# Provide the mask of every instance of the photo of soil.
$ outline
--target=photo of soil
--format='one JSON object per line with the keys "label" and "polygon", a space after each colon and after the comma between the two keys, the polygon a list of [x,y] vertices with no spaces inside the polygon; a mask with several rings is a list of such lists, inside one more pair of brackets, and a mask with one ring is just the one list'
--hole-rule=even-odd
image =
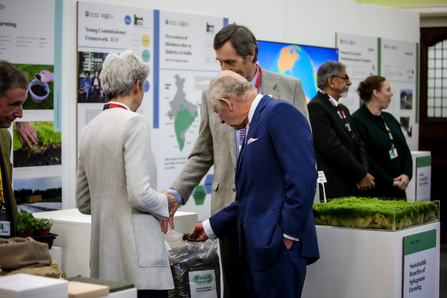
{"label": "photo of soil", "polygon": [[28,91],[27,100],[24,102],[23,107],[24,110],[49,110],[53,109],[54,105],[53,101],[54,97],[54,79],[53,75],[54,71],[54,65],[45,65],[23,64],[13,64],[16,68],[28,74],[28,81],[30,82],[30,86]]}
{"label": "photo of soil", "polygon": [[33,129],[36,131],[39,141],[38,145],[34,145],[31,149],[24,143],[22,144],[18,136],[15,123],[14,122],[13,135],[13,161],[14,167],[29,167],[51,165],[61,165],[61,132],[54,132],[53,125],[53,121],[35,121],[30,123]]}

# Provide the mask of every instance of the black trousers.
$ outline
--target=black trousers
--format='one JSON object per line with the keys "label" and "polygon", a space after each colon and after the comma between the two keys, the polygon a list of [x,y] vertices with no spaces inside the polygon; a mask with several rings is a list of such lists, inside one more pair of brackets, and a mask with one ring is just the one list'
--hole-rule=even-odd
{"label": "black trousers", "polygon": [[138,298],[168,298],[168,290],[137,290]]}
{"label": "black trousers", "polygon": [[231,232],[228,237],[219,239],[220,247],[221,261],[223,276],[224,298],[245,298],[249,297],[244,276],[245,263],[241,259],[239,253],[239,245],[237,225],[235,224],[229,228],[231,228]]}

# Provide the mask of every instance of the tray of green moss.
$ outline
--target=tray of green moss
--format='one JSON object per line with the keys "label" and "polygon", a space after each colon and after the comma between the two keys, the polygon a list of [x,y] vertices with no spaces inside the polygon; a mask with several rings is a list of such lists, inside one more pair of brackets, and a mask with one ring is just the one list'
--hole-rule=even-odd
{"label": "tray of green moss", "polygon": [[340,226],[344,227],[365,228],[396,230],[437,220],[439,219],[439,205],[435,202],[408,202],[401,200],[351,197],[347,198],[334,199],[326,203],[313,203],[313,211],[316,225],[321,225]]}

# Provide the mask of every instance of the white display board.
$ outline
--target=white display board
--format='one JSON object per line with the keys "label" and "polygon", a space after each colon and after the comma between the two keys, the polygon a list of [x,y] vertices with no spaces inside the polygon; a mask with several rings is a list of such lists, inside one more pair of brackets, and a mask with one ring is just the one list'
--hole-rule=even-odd
{"label": "white display board", "polygon": [[[11,161],[13,165],[13,188],[19,208],[35,211],[34,205],[24,206],[27,196],[41,194],[44,204],[50,209],[61,209],[62,177],[62,163],[61,110],[62,106],[61,83],[62,12],[63,0],[42,0],[38,1],[30,0],[3,0],[0,5],[0,13],[2,17],[0,24],[0,58],[9,62],[23,72],[27,73],[30,84],[28,91],[27,99],[23,105],[23,117],[17,119],[9,129],[13,139],[14,144],[11,156]],[[28,123],[37,132],[38,144],[31,149],[25,143],[21,144],[20,138],[16,131],[17,122]]]}
{"label": "white display board", "polygon": [[[82,84],[86,71],[90,72],[90,78],[101,71],[103,61],[109,52],[119,53],[127,49],[137,51],[148,66],[149,75],[145,83],[145,92],[142,104],[137,112],[145,116],[152,125],[152,148],[156,159],[158,185],[153,187],[158,190],[169,188],[184,166],[196,140],[199,128],[202,91],[207,88],[209,82],[221,69],[216,60],[212,44],[216,33],[229,21],[225,18],[119,6],[85,2],[78,2],[78,88]],[[213,177],[212,169],[196,189],[186,205],[181,207],[181,211],[194,211],[199,213],[199,221],[210,216],[210,196]],[[105,100],[100,93],[81,96],[78,92],[78,141],[84,127],[102,110]]]}
{"label": "white display board", "polygon": [[337,33],[336,46],[339,50],[339,62],[343,63],[346,67],[347,72],[351,80],[352,84],[349,90],[348,96],[340,98],[340,103],[344,104],[350,110],[351,114],[359,108],[361,104],[361,101],[356,91],[360,82],[364,80],[369,76],[378,74],[378,41],[376,37],[372,37],[357,35],[342,33]]}

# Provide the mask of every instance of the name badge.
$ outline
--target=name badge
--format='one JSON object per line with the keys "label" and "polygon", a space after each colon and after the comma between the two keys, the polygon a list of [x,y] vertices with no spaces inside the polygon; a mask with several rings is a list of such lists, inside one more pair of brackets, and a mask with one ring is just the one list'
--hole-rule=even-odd
{"label": "name badge", "polygon": [[398,157],[398,153],[396,148],[394,148],[389,151],[390,159],[394,159],[394,158]]}
{"label": "name badge", "polygon": [[0,235],[1,237],[6,236],[11,236],[10,229],[11,231],[11,225],[10,221],[0,221]]}

